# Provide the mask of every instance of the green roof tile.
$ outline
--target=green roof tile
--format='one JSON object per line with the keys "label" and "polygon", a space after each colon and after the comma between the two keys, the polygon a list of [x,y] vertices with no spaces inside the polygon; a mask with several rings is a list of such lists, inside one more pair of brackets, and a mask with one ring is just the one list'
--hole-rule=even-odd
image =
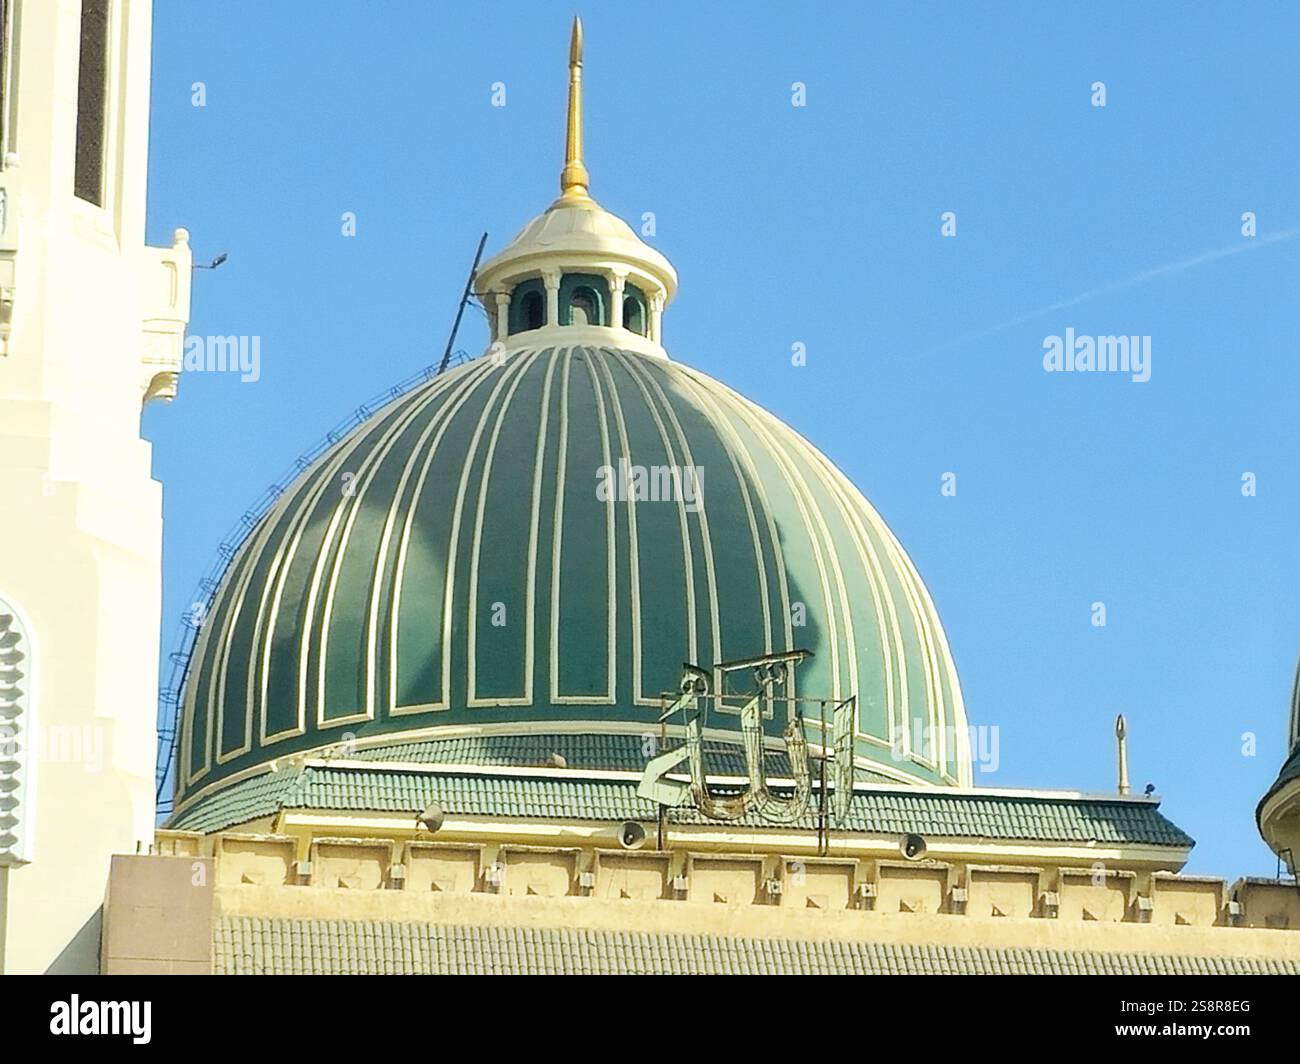
{"label": "green roof tile", "polygon": [[[436,799],[448,813],[499,817],[603,821],[648,820],[657,816],[655,804],[638,797],[634,781],[554,777],[523,778],[464,773],[442,774],[376,769],[311,766],[294,775],[286,772],[242,781],[204,798],[175,816],[170,826],[181,830],[216,831],[285,808],[416,813]],[[1078,843],[1137,844],[1190,847],[1194,841],[1160,813],[1155,802],[1086,797],[1022,796],[924,791],[868,791],[855,794],[846,820],[838,830],[892,834],[916,833],[929,836]],[[691,807],[669,810],[670,822],[696,824],[710,822]],[[810,815],[792,825],[805,830],[816,825]],[[768,823],[752,815],[740,823],[757,827]]]}
{"label": "green roof tile", "polygon": [[212,832],[272,814],[282,807],[284,800],[298,779],[298,773],[292,769],[262,774],[242,781],[213,794],[208,800],[197,803],[181,815],[173,815],[168,826],[179,830]]}

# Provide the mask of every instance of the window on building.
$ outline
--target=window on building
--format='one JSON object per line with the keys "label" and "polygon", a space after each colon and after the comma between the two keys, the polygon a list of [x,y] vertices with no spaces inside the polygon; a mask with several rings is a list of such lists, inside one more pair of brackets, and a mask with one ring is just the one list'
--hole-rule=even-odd
{"label": "window on building", "polygon": [[580,287],[574,290],[570,306],[570,323],[574,325],[600,324],[599,302],[598,297],[593,289],[586,287]]}
{"label": "window on building", "polygon": [[617,315],[609,312],[611,295],[607,279],[598,274],[565,274],[561,280],[559,295],[560,325],[610,325]]}
{"label": "window on building", "polygon": [[627,330],[641,335],[645,334],[645,319],[644,308],[640,302],[632,296],[624,299],[623,312],[623,327]]}
{"label": "window on building", "polygon": [[540,293],[534,292],[528,292],[524,297],[522,305],[522,317],[525,330],[531,330],[541,328],[544,323],[545,315],[544,300]]}
{"label": "window on building", "polygon": [[107,76],[110,0],[82,0],[78,89],[74,191],[77,197],[100,206],[104,205],[104,187],[107,110]]}
{"label": "window on building", "polygon": [[622,309],[622,327],[641,336],[647,335],[647,318],[645,297],[641,290],[635,286],[627,284]]}
{"label": "window on building", "polygon": [[510,301],[508,330],[510,334],[541,328],[546,324],[546,300],[543,282],[539,279],[534,278],[521,281],[513,290]]}

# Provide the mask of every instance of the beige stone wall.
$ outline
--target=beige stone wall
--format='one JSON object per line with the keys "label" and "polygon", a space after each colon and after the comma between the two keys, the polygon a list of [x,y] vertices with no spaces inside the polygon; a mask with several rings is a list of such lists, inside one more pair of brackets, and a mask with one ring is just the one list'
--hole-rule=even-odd
{"label": "beige stone wall", "polygon": [[728,859],[711,856],[690,855],[687,865],[688,886],[685,897],[688,901],[735,907],[749,907],[766,900],[763,888],[763,859],[738,857]]}
{"label": "beige stone wall", "polygon": [[1231,891],[1234,906],[1238,908],[1241,925],[1246,927],[1296,931],[1300,932],[1300,888],[1294,883],[1278,883],[1274,881],[1246,878],[1234,884]]}
{"label": "beige stone wall", "polygon": [[1067,921],[1100,922],[1124,922],[1130,914],[1130,907],[1136,895],[1135,873],[1098,866],[1091,869],[1063,869],[1058,874],[1059,918]]}
{"label": "beige stone wall", "polygon": [[379,890],[388,887],[393,848],[390,843],[347,839],[320,839],[313,843],[310,862],[310,885],[351,890]]}
{"label": "beige stone wall", "polygon": [[312,845],[309,874],[297,876],[296,839],[231,833],[213,838],[163,832],[160,847],[187,857],[206,846],[214,853],[214,912],[227,915],[490,924],[866,941],[1286,959],[1300,955],[1300,894],[1292,884],[1244,879],[1230,889],[1217,878],[1096,868],[1041,868],[928,861],[849,860],[758,854],[633,851],[410,840],[398,847],[389,839],[319,839]]}
{"label": "beige stone wall", "polygon": [[227,835],[217,838],[215,851],[218,881],[222,886],[249,885],[275,886],[295,883],[296,841],[286,838],[245,835]]}
{"label": "beige stone wall", "polygon": [[607,899],[649,901],[670,899],[674,897],[670,855],[665,854],[601,852],[597,855],[595,896]]}
{"label": "beige stone wall", "polygon": [[1022,869],[997,866],[972,866],[967,869],[967,896],[965,912],[968,916],[996,918],[1028,918],[1040,915],[1042,892],[1041,885],[1043,874],[1040,869]]}
{"label": "beige stone wall", "polygon": [[875,899],[874,910],[881,913],[934,914],[949,911],[950,878],[953,872],[951,866],[928,862],[912,864],[881,860],[875,864]]}
{"label": "beige stone wall", "polygon": [[454,894],[469,893],[479,888],[481,851],[474,847],[441,847],[423,843],[413,842],[406,845],[403,873],[403,889],[412,893],[427,892]]}
{"label": "beige stone wall", "polygon": [[824,911],[844,910],[854,907],[854,891],[858,881],[857,862],[804,858],[796,860],[785,859],[779,862],[783,876],[782,906],[799,909],[803,908]]}
{"label": "beige stone wall", "polygon": [[1222,880],[1210,877],[1180,876],[1158,873],[1152,876],[1151,886],[1152,907],[1149,921],[1156,924],[1212,926],[1226,921],[1228,915],[1225,911],[1227,901],[1225,884]]}

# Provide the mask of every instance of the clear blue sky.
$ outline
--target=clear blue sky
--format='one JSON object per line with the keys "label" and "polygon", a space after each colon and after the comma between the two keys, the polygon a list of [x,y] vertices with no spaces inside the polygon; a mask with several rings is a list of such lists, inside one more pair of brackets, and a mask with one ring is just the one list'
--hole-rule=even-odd
{"label": "clear blue sky", "polygon": [[[678,267],[682,292],[664,317],[670,353],[736,387],[811,438],[861,487],[905,544],[936,600],[953,648],[972,722],[999,727],[1001,767],[978,784],[1109,791],[1114,786],[1113,715],[1127,713],[1134,784],[1155,783],[1168,814],[1198,840],[1189,870],[1225,875],[1273,873],[1252,813],[1284,757],[1287,698],[1300,638],[1300,343],[1300,240],[1265,241],[1300,225],[1300,97],[1296,85],[1297,4],[705,4],[666,1],[653,5],[586,4],[587,159],[601,204],[631,220],[655,212],[658,246]],[[438,358],[481,230],[494,251],[554,198],[561,161],[569,4],[329,0],[156,0],[149,240],[165,245],[174,226],[190,227],[197,256],[231,255],[218,272],[196,274],[191,333],[261,336],[262,379],[196,373],[182,379],[179,401],[144,416],[165,498],[165,652],[221,537],[270,482],[360,402]],[[1152,380],[1043,372],[1043,339],[1071,327],[1078,333],[1151,336]],[[1250,249],[1112,288],[1142,272],[1242,244],[1241,213],[1256,212],[1260,234]],[[1102,295],[992,333],[992,327],[1102,287]],[[458,344],[477,354],[487,333],[473,313]],[[941,212],[957,212],[957,237],[940,237]],[[342,212],[357,212],[358,236],[340,236]],[[790,106],[793,81],[807,83],[807,107]],[[957,473],[957,497],[941,497],[940,476]],[[1106,83],[1107,107],[1090,105],[1092,82]],[[491,107],[492,83],[506,83],[507,106]],[[793,343],[807,344],[808,365],[790,366]],[[206,83],[207,107],[191,106],[193,82]],[[1107,626],[1092,626],[1092,602],[1106,603]],[[1245,471],[1257,474],[1258,496],[1241,495]],[[1257,756],[1242,756],[1244,732],[1258,735]]]}

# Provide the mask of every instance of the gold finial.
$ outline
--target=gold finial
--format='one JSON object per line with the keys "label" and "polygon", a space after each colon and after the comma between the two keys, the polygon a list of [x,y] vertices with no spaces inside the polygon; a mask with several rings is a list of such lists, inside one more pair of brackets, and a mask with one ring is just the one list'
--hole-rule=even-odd
{"label": "gold finial", "polygon": [[562,193],[560,202],[568,204],[590,202],[589,189],[589,175],[583,161],[581,74],[582,70],[583,35],[580,18],[574,17],[569,54],[569,92],[566,137],[566,158],[560,181]]}

